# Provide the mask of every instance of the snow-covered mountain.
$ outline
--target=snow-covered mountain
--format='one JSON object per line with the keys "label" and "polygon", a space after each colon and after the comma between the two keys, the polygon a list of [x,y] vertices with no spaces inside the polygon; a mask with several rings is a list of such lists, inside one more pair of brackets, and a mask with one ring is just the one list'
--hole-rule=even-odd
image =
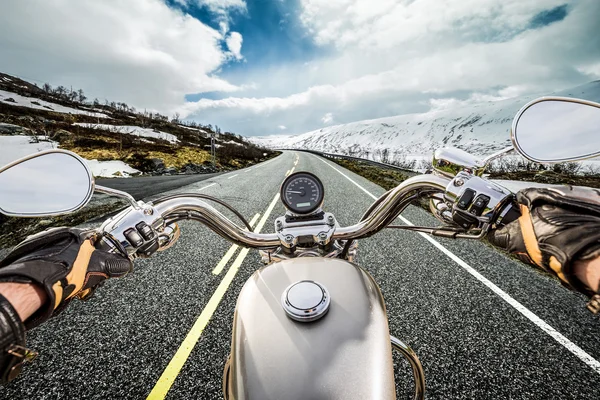
{"label": "snow-covered mountain", "polygon": [[[518,97],[494,102],[484,102],[472,105],[420,114],[410,114],[355,122],[328,127],[294,136],[269,136],[248,138],[252,142],[269,148],[284,149],[308,149],[340,154],[352,155],[387,162],[395,162],[403,164],[410,160],[430,159],[434,150],[441,147],[450,146],[461,148],[475,154],[488,154],[511,145],[509,134],[512,121],[519,109],[528,102],[545,94]],[[552,95],[580,98],[600,102],[600,81],[596,81],[570,89],[550,94]]]}

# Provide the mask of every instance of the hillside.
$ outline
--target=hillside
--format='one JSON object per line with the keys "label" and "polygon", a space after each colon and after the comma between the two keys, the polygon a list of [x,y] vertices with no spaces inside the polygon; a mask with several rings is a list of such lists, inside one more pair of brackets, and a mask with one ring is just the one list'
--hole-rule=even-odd
{"label": "hillside", "polygon": [[[529,101],[542,95],[551,95],[546,93],[538,95],[518,97],[496,102],[485,102],[467,107],[456,108],[419,114],[409,114],[332,126],[294,136],[271,136],[248,138],[253,142],[259,145],[275,149],[293,148],[308,149],[355,156],[404,165],[411,165],[425,160],[429,161],[434,150],[440,147],[451,146],[460,148],[475,154],[488,154],[511,145],[509,134],[512,120],[519,109]],[[576,97],[594,101],[600,101],[600,81],[594,81],[584,85],[551,94],[559,96]]]}
{"label": "hillside", "polygon": [[[180,120],[178,114],[170,118],[155,112],[139,111],[124,103],[94,100],[90,102],[82,91],[69,89],[62,86],[53,88],[46,83],[42,88],[16,77],[0,73],[0,166],[33,152],[58,147],[73,151],[86,159],[95,176],[111,177],[144,174],[200,173],[241,168],[271,157],[276,154],[246,141],[240,136],[229,132],[223,133],[219,128]],[[215,136],[216,161],[214,166],[210,154],[211,136]]]}

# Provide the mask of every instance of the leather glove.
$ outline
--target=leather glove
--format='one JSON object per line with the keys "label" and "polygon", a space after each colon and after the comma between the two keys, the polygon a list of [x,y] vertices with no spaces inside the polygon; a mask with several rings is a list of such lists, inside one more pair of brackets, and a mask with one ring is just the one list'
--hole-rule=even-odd
{"label": "leather glove", "polygon": [[97,287],[103,283],[107,278],[124,276],[132,270],[132,262],[124,256],[97,250],[94,246],[97,236],[94,232],[71,228],[56,228],[31,236],[12,250],[7,257],[0,262],[0,282],[34,283],[43,288],[47,296],[47,301],[38,311],[24,322],[27,329],[35,327],[63,309],[76,296],[83,299],[89,297]]}
{"label": "leather glove", "polygon": [[579,280],[574,273],[573,263],[578,260],[590,260],[600,256],[600,191],[592,189],[565,186],[563,187],[538,189],[534,188],[522,190],[516,194],[516,204],[522,214],[518,219],[491,233],[487,238],[491,243],[515,255],[524,262],[540,267],[559,278],[564,284],[589,296],[594,296],[594,292]]}

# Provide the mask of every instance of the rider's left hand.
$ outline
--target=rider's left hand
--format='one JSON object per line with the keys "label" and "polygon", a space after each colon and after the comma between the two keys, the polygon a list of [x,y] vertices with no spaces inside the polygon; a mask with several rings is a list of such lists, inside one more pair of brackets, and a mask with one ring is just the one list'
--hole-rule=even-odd
{"label": "rider's left hand", "polygon": [[40,309],[24,322],[27,329],[37,326],[61,310],[75,297],[86,298],[108,278],[124,276],[133,269],[129,258],[96,249],[94,245],[97,239],[95,232],[71,228],[55,228],[32,236],[12,250],[10,254],[0,262],[0,282],[33,283],[42,288],[46,294],[46,302]]}

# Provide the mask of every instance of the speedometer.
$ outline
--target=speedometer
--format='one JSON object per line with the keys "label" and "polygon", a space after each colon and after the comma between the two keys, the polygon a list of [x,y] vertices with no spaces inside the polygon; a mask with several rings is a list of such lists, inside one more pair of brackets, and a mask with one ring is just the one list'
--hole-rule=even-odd
{"label": "speedometer", "polygon": [[293,213],[302,215],[309,214],[316,210],[322,205],[324,198],[324,190],[322,182],[314,174],[306,172],[297,172],[287,177],[281,187],[281,198],[286,208]]}

